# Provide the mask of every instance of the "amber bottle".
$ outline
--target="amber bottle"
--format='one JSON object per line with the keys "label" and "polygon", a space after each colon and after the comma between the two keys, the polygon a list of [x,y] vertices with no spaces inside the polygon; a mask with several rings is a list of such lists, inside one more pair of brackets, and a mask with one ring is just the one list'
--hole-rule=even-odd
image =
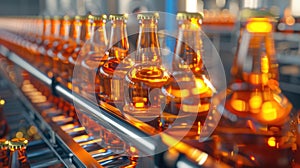
{"label": "amber bottle", "polygon": [[[165,111],[163,116],[165,124],[165,127],[171,127],[175,129],[187,129],[192,128],[189,135],[196,139],[200,132],[200,128],[205,121],[210,108],[211,98],[215,89],[211,83],[210,84],[208,73],[203,62],[203,57],[205,53],[203,47],[201,25],[203,17],[203,14],[199,13],[191,13],[181,12],[177,14],[178,26],[179,24],[178,31],[177,40],[174,53],[172,67],[173,67],[171,76],[163,88],[163,92],[167,99]],[[175,125],[175,120],[177,120]]]}
{"label": "amber bottle", "polygon": [[160,124],[160,119],[164,102],[164,97],[161,90],[162,87],[166,82],[169,78],[169,74],[166,70],[162,65],[161,60],[161,53],[158,38],[157,32],[158,22],[159,17],[158,13],[141,13],[136,16],[139,22],[139,34],[137,44],[137,50],[135,60],[135,64],[128,72],[125,77],[124,90],[125,100],[124,113],[128,118],[133,117],[141,121],[149,123],[155,127],[159,128]]}
{"label": "amber bottle", "polygon": [[293,163],[293,151],[296,150],[296,124],[297,126],[296,114],[292,109],[292,105],[287,98],[283,95],[279,86],[278,77],[278,65],[276,61],[273,34],[272,36],[274,18],[266,12],[255,10],[250,10],[250,16],[248,12],[244,28],[242,26],[240,39],[233,66],[231,70],[232,76],[232,81],[228,88],[226,98],[220,101],[219,109],[224,108],[223,114],[218,126],[215,131],[218,141],[216,141],[218,148],[219,157],[230,162],[241,167],[291,167]]}
{"label": "amber bottle", "polygon": [[95,88],[95,92],[98,99],[103,101],[109,104],[114,105],[121,107],[124,106],[124,91],[123,80],[127,72],[130,68],[130,64],[126,59],[126,63],[121,61],[128,56],[129,46],[127,35],[126,25],[127,19],[127,14],[117,14],[113,15],[110,15],[109,19],[111,20],[111,33],[110,37],[108,50],[106,51],[104,60],[108,60],[98,68],[98,75],[101,82],[100,88]]}
{"label": "amber bottle", "polygon": [[[107,47],[107,41],[106,30],[105,25],[107,17],[106,15],[97,16],[89,15],[89,24],[88,28],[87,33],[90,38],[81,49],[80,57],[82,57],[80,62],[80,66],[79,70],[76,76],[80,81],[80,91],[84,97],[92,99],[95,95],[95,89],[99,89],[100,83],[99,78],[95,78],[98,67],[101,66],[106,58],[104,58],[104,54]],[[98,94],[100,92],[97,90]]]}

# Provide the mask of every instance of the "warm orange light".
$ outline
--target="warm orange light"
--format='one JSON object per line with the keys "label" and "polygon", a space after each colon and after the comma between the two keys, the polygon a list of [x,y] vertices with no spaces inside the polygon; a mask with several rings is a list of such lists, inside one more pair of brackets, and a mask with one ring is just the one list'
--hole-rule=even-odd
{"label": "warm orange light", "polygon": [[172,95],[174,95],[176,97],[187,97],[191,94],[190,93],[188,89],[182,89],[180,90],[172,90]]}
{"label": "warm orange light", "polygon": [[264,102],[262,106],[262,118],[267,121],[271,121],[276,119],[277,117],[277,110],[273,103],[269,101],[265,102]]}
{"label": "warm orange light", "polygon": [[275,147],[276,145],[276,141],[275,137],[270,137],[268,140],[268,145],[271,147]]}
{"label": "warm orange light", "polygon": [[139,108],[143,108],[144,106],[144,102],[137,102],[136,104],[135,102],[135,107]]}
{"label": "warm orange light", "polygon": [[202,79],[198,78],[195,79],[196,88],[192,89],[192,94],[197,95],[197,94],[201,94],[207,92],[209,89],[206,85]]}
{"label": "warm orange light", "polygon": [[76,142],[86,141],[89,137],[88,135],[87,135],[80,135],[82,136],[75,137],[72,139]]}
{"label": "warm orange light", "polygon": [[254,156],[250,156],[250,159],[253,161],[255,161],[255,157]]}
{"label": "warm orange light", "polygon": [[209,109],[210,108],[210,104],[208,103],[204,103],[206,104],[202,103],[199,105],[198,112],[207,112]]}
{"label": "warm orange light", "polygon": [[70,82],[67,83],[67,88],[70,89],[72,89],[72,83]]}
{"label": "warm orange light", "polygon": [[200,24],[199,19],[195,18],[191,18],[190,22],[191,20],[191,28],[195,29],[196,30],[200,28]]}
{"label": "warm orange light", "polygon": [[257,33],[267,33],[272,31],[272,24],[271,24],[269,19],[267,18],[251,18],[246,26],[246,28],[248,32]]}
{"label": "warm orange light", "polygon": [[130,146],[130,152],[135,153],[137,152],[136,148],[132,146]]}
{"label": "warm orange light", "polygon": [[295,24],[295,18],[293,16],[290,16],[286,17],[285,21],[287,25],[292,26]]}
{"label": "warm orange light", "polygon": [[267,56],[263,56],[261,59],[261,72],[266,73],[270,72],[269,71],[269,61]]}
{"label": "warm orange light", "polygon": [[188,112],[192,113],[190,112],[198,113],[198,111],[199,107],[197,107],[201,105],[194,105],[182,104],[182,107],[181,107],[184,112]]}
{"label": "warm orange light", "polygon": [[36,127],[35,126],[31,126],[29,130],[29,131],[32,135],[37,133],[38,131]]}
{"label": "warm orange light", "polygon": [[159,122],[159,127],[162,127],[163,125],[163,123],[161,122]]}
{"label": "warm orange light", "polygon": [[198,125],[198,131],[197,132],[199,136],[201,132],[201,122],[199,120]]}
{"label": "warm orange light", "polygon": [[256,96],[252,96],[249,100],[249,102],[250,108],[255,109],[259,109],[261,107],[262,103],[262,97],[258,95],[254,95]]}
{"label": "warm orange light", "polygon": [[268,73],[265,73],[261,75],[261,80],[263,85],[267,85],[269,80],[269,78]]}
{"label": "warm orange light", "polygon": [[16,133],[16,138],[23,138],[23,133],[19,131],[19,132]]}
{"label": "warm orange light", "polygon": [[262,75],[258,74],[252,73],[249,75],[249,82],[253,84],[260,84],[261,83],[261,79],[260,76]]}
{"label": "warm orange light", "polygon": [[0,101],[0,105],[4,105],[5,104],[5,100],[1,99]]}
{"label": "warm orange light", "polygon": [[245,101],[237,99],[233,99],[231,102],[231,106],[232,106],[234,110],[239,111],[245,111],[246,109],[246,105]]}
{"label": "warm orange light", "polygon": [[75,125],[73,124],[69,124],[61,126],[61,129],[65,131],[70,129],[74,128]]}

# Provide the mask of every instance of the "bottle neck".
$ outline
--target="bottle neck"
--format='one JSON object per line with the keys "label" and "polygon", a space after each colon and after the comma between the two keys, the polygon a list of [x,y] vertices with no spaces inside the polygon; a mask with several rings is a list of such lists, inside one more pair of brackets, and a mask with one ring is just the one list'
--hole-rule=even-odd
{"label": "bottle neck", "polygon": [[72,25],[70,33],[70,37],[75,40],[77,44],[81,43],[81,38],[80,40],[81,35],[82,23],[82,21],[78,20],[74,20]]}
{"label": "bottle neck", "polygon": [[94,23],[93,21],[85,20],[84,20],[81,28],[80,39],[80,40],[85,42],[86,41],[88,40],[92,37],[92,33],[94,32]]}
{"label": "bottle neck", "polygon": [[61,22],[63,23],[62,24],[60,30],[60,36],[65,40],[67,40],[69,36],[70,30],[70,21],[69,20],[65,20]]}
{"label": "bottle neck", "polygon": [[200,71],[203,70],[203,63],[202,56],[203,46],[201,38],[201,29],[200,20],[198,19],[193,19],[189,20],[183,20],[179,21],[179,26],[176,45],[175,48],[174,62],[173,66],[173,70],[186,70],[184,69],[190,70],[195,73]]}
{"label": "bottle neck", "polygon": [[54,37],[59,37],[60,31],[60,23],[61,25],[60,20],[54,20],[56,19],[52,20],[52,24],[51,33],[53,36]]}
{"label": "bottle neck", "polygon": [[41,20],[43,19],[38,19],[37,22],[38,27],[37,30],[37,32],[38,30],[37,35],[39,38],[42,37],[44,32],[43,33],[43,29],[44,25],[43,26],[44,22]]}
{"label": "bottle neck", "polygon": [[126,21],[122,20],[112,20],[111,23],[111,32],[108,50],[109,54],[109,57],[113,58],[112,57],[117,59],[121,61],[122,60],[128,55],[129,45],[128,39],[127,36]]}
{"label": "bottle neck", "polygon": [[[262,33],[261,29],[257,32],[251,30],[249,26],[250,23],[252,24],[254,22],[250,22],[246,24],[246,28],[243,28],[240,37],[238,49],[235,57],[234,64],[231,70],[233,82],[231,83],[237,83],[244,82],[254,86],[263,86],[267,85],[271,82],[278,81],[278,65],[275,56],[274,40],[273,38],[271,29]],[[272,24],[268,22],[262,24],[265,24],[268,26],[272,26]]]}
{"label": "bottle neck", "polygon": [[136,60],[134,60],[138,63],[155,62],[161,62],[161,56],[160,49],[157,32],[157,22],[159,22],[155,19],[149,19],[145,20],[140,20],[139,33],[137,45],[137,51]]}
{"label": "bottle neck", "polygon": [[43,28],[43,36],[45,36],[46,37],[51,35],[51,21],[49,19],[45,19],[44,21]]}
{"label": "bottle neck", "polygon": [[91,41],[100,46],[107,46],[108,41],[107,38],[105,25],[105,21],[101,20],[96,20],[92,28],[91,29]]}

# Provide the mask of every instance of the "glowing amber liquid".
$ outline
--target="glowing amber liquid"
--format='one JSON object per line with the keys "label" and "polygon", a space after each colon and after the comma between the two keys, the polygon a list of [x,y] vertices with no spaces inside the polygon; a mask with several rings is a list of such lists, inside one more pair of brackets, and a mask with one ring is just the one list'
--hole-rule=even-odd
{"label": "glowing amber liquid", "polygon": [[[265,79],[265,73],[244,73],[243,75],[246,82],[237,82],[231,85],[229,89],[225,100],[223,117],[220,122],[216,130],[220,138],[222,149],[218,149],[220,157],[231,159],[229,153],[236,150],[235,157],[235,162],[239,161],[242,166],[256,167],[258,166],[287,167],[292,165],[293,152],[296,148],[296,116],[292,110],[292,106],[285,96],[282,95],[276,80],[270,79]],[[243,156],[243,160],[239,157]]]}
{"label": "glowing amber liquid", "polygon": [[42,72],[47,73],[47,70],[50,69],[50,64],[51,60],[47,55],[47,51],[52,47],[52,43],[54,39],[52,37],[48,37],[43,43],[39,49],[40,55],[42,61],[38,66],[38,67]]}
{"label": "glowing amber liquid", "polygon": [[73,54],[76,47],[76,43],[74,41],[70,40],[68,40],[63,46],[62,50],[60,52],[59,50],[58,56],[59,62],[58,60],[59,65],[60,77],[61,83],[66,87],[70,89],[72,89],[71,85],[68,83],[71,82],[71,77],[73,70],[74,67],[70,67],[70,63],[68,58]]}
{"label": "glowing amber liquid", "polygon": [[[101,79],[101,87],[100,92],[101,92],[98,96],[99,100],[101,100],[112,105],[119,107],[123,107],[125,103],[124,102],[124,80],[126,73],[130,70],[131,66],[130,60],[125,60],[121,62],[116,57],[112,57],[112,58],[107,60],[107,62],[100,67],[98,74]],[[98,92],[96,91],[96,93],[100,93]]]}
{"label": "glowing amber liquid", "polygon": [[211,105],[211,98],[214,91],[210,87],[206,78],[193,76],[193,73],[189,73],[184,71],[180,71],[173,73],[169,80],[163,88],[164,95],[166,95],[167,99],[166,107],[164,111],[164,115],[162,117],[165,123],[165,127],[171,127],[175,130],[176,129],[184,129],[191,128],[190,131],[191,133],[189,138],[195,138],[199,135],[204,122],[205,121]]}
{"label": "glowing amber liquid", "polygon": [[217,149],[219,156],[225,158],[225,160],[232,159],[235,163],[239,163],[241,168],[245,166],[252,167],[290,167],[292,164],[294,155],[293,150],[296,150],[296,146],[295,142],[296,138],[295,132],[297,127],[297,123],[296,119],[292,119],[290,113],[292,106],[284,96],[280,94],[275,94],[265,89],[263,91],[259,89],[253,91],[242,89],[230,93],[225,103],[225,110],[223,115],[228,117],[226,120],[222,119],[216,131],[220,138],[220,149]]}
{"label": "glowing amber liquid", "polygon": [[[51,58],[50,61],[51,61],[50,64],[50,69],[48,69],[48,74],[52,73],[55,77],[59,77],[60,71],[59,72],[60,65],[59,61],[58,52],[62,50],[63,46],[65,43],[65,41],[61,39],[56,39],[53,43],[52,48],[50,48],[47,52],[47,56]],[[58,81],[61,82],[60,78],[58,78]]]}
{"label": "glowing amber liquid", "polygon": [[126,76],[125,79],[127,85],[125,87],[128,91],[125,92],[126,105],[124,107],[124,112],[142,121],[148,122],[152,121],[161,116],[162,111],[165,105],[165,99],[162,93],[161,89],[169,77],[164,68],[161,67],[154,64],[138,64],[131,69]]}

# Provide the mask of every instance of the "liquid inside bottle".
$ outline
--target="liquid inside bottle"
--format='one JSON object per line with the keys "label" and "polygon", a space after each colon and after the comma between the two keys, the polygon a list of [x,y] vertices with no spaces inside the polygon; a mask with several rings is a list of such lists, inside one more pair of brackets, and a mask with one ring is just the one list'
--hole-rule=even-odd
{"label": "liquid inside bottle", "polygon": [[48,54],[52,59],[52,70],[55,77],[57,77],[57,81],[62,82],[62,75],[64,75],[64,71],[62,71],[62,68],[64,68],[63,60],[61,60],[58,53],[65,48],[62,48],[69,42],[68,37],[69,37],[70,29],[70,17],[68,16],[64,16],[64,17],[60,19],[61,24],[60,29],[59,38],[56,39],[54,43],[52,48],[47,52]]}
{"label": "liquid inside bottle", "polygon": [[[45,67],[44,63],[46,60],[46,51],[48,50],[50,43],[52,39],[51,34],[51,18],[49,17],[44,17],[43,20],[43,32],[42,43],[39,45],[38,50],[40,54],[39,55],[37,59],[38,63],[35,65],[43,72],[45,72]],[[47,62],[46,64],[48,64]]]}
{"label": "liquid inside bottle", "polygon": [[203,46],[201,36],[201,23],[204,16],[200,13],[188,13],[182,12],[177,14],[177,18],[179,26],[176,45],[174,54],[172,68],[173,66],[172,75],[162,89],[167,98],[166,107],[164,113],[165,127],[172,127],[175,132],[181,134],[180,130],[184,130],[192,128],[189,132],[189,138],[199,138],[200,129],[206,119],[208,113],[210,108],[211,100],[214,91],[214,87],[209,80],[209,77],[203,62],[202,58],[205,51],[203,51]]}
{"label": "liquid inside bottle", "polygon": [[169,78],[169,74],[166,69],[162,66],[161,61],[161,54],[157,33],[158,13],[142,13],[137,15],[138,20],[140,25],[137,46],[137,51],[135,60],[135,64],[129,71],[126,75],[125,78],[124,90],[125,94],[125,105],[123,109],[125,116],[132,116],[137,119],[150,124],[156,127],[160,127],[160,118],[165,102],[164,104],[165,99],[162,93],[161,88],[166,82]]}
{"label": "liquid inside bottle", "polygon": [[[241,31],[241,35],[237,52],[235,57],[234,64],[231,71],[233,80],[228,89],[226,99],[221,101],[220,106],[224,103],[224,112],[219,124],[215,131],[219,138],[218,145],[219,156],[227,161],[231,159],[235,163],[239,163],[241,167],[245,166],[250,167],[291,167],[293,158],[292,152],[296,149],[295,141],[296,139],[296,129],[297,121],[291,104],[288,100],[280,91],[278,79],[278,65],[275,58],[274,40],[272,34],[273,27],[272,22],[272,18],[258,11],[252,11],[254,16],[247,19],[246,25]],[[225,155],[231,152],[233,155]]]}
{"label": "liquid inside bottle", "polygon": [[61,17],[59,16],[54,16],[51,20],[51,32],[50,41],[46,47],[46,52],[44,58],[45,71],[48,76],[51,77],[52,77],[58,73],[57,68],[57,64],[55,64],[57,60],[56,53],[59,49],[60,50],[62,45],[61,44],[60,34],[61,24]]}
{"label": "liquid inside bottle", "polygon": [[111,30],[110,43],[107,51],[106,52],[104,57],[108,60],[104,64],[99,67],[97,74],[100,78],[101,84],[100,90],[95,90],[96,95],[98,99],[103,101],[111,105],[114,105],[118,107],[124,107],[124,88],[123,81],[126,74],[132,65],[128,60],[123,59],[128,56],[129,45],[127,37],[126,23],[127,21],[127,14],[118,14],[116,15],[110,15],[111,25]]}
{"label": "liquid inside bottle", "polygon": [[27,140],[24,138],[14,138],[10,141],[9,142],[9,151],[10,149],[9,163],[8,167],[17,167],[28,168],[30,167],[29,163],[27,159],[26,152],[26,148],[28,144],[28,140]]}
{"label": "liquid inside bottle", "polygon": [[85,22],[86,18],[86,16],[81,16],[77,15],[71,20],[71,24],[69,34],[68,42],[64,45],[62,50],[58,54],[61,64],[61,73],[62,71],[61,78],[62,78],[61,83],[65,86],[70,89],[72,89],[72,80],[73,72],[77,57],[83,44],[83,42],[81,39],[82,28]]}

